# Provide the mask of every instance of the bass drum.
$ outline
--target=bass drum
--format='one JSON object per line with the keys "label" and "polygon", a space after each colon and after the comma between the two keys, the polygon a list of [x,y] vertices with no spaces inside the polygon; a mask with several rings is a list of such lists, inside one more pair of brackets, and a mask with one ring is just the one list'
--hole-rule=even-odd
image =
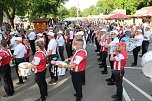
{"label": "bass drum", "polygon": [[129,39],[127,40],[126,41],[127,46],[126,49],[128,51],[132,51],[136,46],[134,41],[130,39]]}
{"label": "bass drum", "polygon": [[152,51],[150,51],[146,53],[142,56],[141,60],[141,64],[143,68],[142,70],[145,76],[152,78]]}

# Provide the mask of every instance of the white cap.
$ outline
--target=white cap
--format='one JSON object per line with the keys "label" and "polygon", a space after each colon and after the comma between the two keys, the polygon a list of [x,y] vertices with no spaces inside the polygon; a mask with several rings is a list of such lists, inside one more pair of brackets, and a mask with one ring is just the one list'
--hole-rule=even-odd
{"label": "white cap", "polygon": [[53,32],[53,30],[48,31],[51,32]]}
{"label": "white cap", "polygon": [[145,26],[145,28],[150,28],[150,26]]}
{"label": "white cap", "polygon": [[14,32],[10,32],[9,36],[10,35],[14,35],[15,33]]}
{"label": "white cap", "polygon": [[111,31],[111,33],[115,33],[117,36],[119,33],[119,32],[115,30]]}
{"label": "white cap", "polygon": [[15,41],[22,41],[22,37],[17,37],[16,36]]}
{"label": "white cap", "polygon": [[107,30],[105,29],[101,29],[100,32],[107,32]]}
{"label": "white cap", "polygon": [[84,33],[83,31],[80,31],[76,33],[75,36],[82,35],[83,37]]}
{"label": "white cap", "polygon": [[31,29],[30,27],[29,31],[33,31],[32,27]]}
{"label": "white cap", "polygon": [[44,35],[41,33],[39,33],[36,35],[42,37]]}
{"label": "white cap", "polygon": [[50,36],[54,36],[54,33],[53,32],[49,32],[48,35]]}
{"label": "white cap", "polygon": [[142,30],[140,29],[138,29],[137,32],[141,32],[142,34]]}
{"label": "white cap", "polygon": [[62,33],[64,32],[60,31],[56,34],[64,34]]}

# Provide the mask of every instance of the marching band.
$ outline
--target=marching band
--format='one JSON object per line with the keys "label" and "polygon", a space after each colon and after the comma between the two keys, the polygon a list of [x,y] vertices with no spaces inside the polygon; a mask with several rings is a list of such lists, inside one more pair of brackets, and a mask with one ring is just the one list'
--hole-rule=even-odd
{"label": "marching band", "polygon": [[[47,71],[47,66],[50,74],[50,81],[47,83],[51,85],[58,83],[59,77],[61,75],[65,75],[65,72],[67,69],[71,71],[72,79],[73,86],[75,90],[76,101],[80,101],[83,97],[82,90],[84,84],[85,86],[85,74],[87,54],[87,45],[91,45],[94,44],[94,38],[96,46],[96,51],[100,57],[98,60],[100,64],[99,63],[99,67],[104,69],[100,72],[103,74],[108,74],[107,61],[107,57],[109,54],[109,60],[111,72],[111,77],[105,80],[108,82],[107,85],[116,85],[117,90],[115,95],[112,96],[112,98],[115,98],[115,101],[122,101],[122,95],[123,89],[122,84],[124,73],[124,68],[126,64],[128,57],[128,51],[133,51],[134,62],[130,66],[137,66],[138,54],[142,46],[142,56],[147,52],[150,40],[152,34],[150,30],[152,28],[149,26],[145,26],[144,31],[140,28],[133,29],[132,27],[126,26],[125,27],[118,25],[108,23],[90,24],[86,25],[78,24],[72,24],[68,26],[63,27],[63,29],[56,26],[49,27],[42,33],[36,34],[35,30],[30,28],[23,37],[22,35],[16,32],[12,32],[9,34],[10,38],[10,42],[8,45],[6,38],[2,38],[4,39],[0,41],[0,49],[1,47],[0,56],[0,76],[4,83],[4,88],[7,94],[3,97],[9,96],[13,96],[14,92],[14,88],[13,83],[11,76],[11,68],[9,64],[12,61],[15,65],[16,72],[19,79],[19,82],[16,84],[24,84],[22,74],[19,68],[19,64],[25,62],[29,62],[23,66],[26,68],[30,68],[34,71],[35,75],[35,81],[39,87],[40,93],[40,98],[34,101],[45,101],[48,95],[47,88],[48,88],[45,76]],[[61,63],[57,64],[52,64],[51,61],[56,61],[59,59],[65,62],[71,62],[67,66]],[[66,49],[68,59],[65,60],[64,49]],[[31,63],[31,50],[34,57]],[[5,32],[4,33],[4,37],[6,37]]]}

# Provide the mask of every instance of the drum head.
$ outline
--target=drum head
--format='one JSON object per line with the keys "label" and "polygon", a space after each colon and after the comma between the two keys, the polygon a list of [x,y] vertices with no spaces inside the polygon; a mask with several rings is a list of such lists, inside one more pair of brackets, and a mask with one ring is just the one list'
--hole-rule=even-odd
{"label": "drum head", "polygon": [[144,65],[144,66],[142,70],[145,76],[152,78],[152,61],[148,62]]}
{"label": "drum head", "polygon": [[129,39],[127,40],[126,41],[127,46],[126,49],[128,51],[132,51],[135,47],[135,42],[130,39]]}
{"label": "drum head", "polygon": [[23,69],[27,68],[23,65],[27,64],[31,64],[28,62],[23,62],[18,65],[19,67],[20,68],[25,68]]}

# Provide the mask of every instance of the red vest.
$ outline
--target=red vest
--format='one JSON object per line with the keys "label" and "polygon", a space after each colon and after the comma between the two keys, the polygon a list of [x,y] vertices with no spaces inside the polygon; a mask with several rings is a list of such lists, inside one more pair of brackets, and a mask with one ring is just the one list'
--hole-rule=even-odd
{"label": "red vest", "polygon": [[115,58],[114,63],[114,68],[112,69],[117,70],[124,70],[124,68],[126,64],[128,57],[128,52],[125,50],[121,51],[118,55],[122,55],[123,57],[123,59],[119,61],[118,62]]}
{"label": "red vest", "polygon": [[4,66],[10,63],[11,59],[11,57],[12,55],[10,50],[6,48],[2,48],[2,51],[0,51],[0,56],[2,59],[0,61],[0,66]]}
{"label": "red vest", "polygon": [[37,70],[36,68],[35,73],[40,72],[41,72],[46,69],[46,65],[47,59],[46,51],[44,50],[40,51],[37,51],[34,57],[39,57],[40,58],[40,62],[38,66],[37,64]]}
{"label": "red vest", "polygon": [[71,61],[71,64],[74,63],[75,59],[76,61],[76,56],[79,56],[83,58],[83,60],[75,67],[77,68],[73,68],[72,71],[75,72],[80,72],[85,70],[86,66],[86,60],[87,54],[84,49],[81,49],[77,51],[73,57]]}

